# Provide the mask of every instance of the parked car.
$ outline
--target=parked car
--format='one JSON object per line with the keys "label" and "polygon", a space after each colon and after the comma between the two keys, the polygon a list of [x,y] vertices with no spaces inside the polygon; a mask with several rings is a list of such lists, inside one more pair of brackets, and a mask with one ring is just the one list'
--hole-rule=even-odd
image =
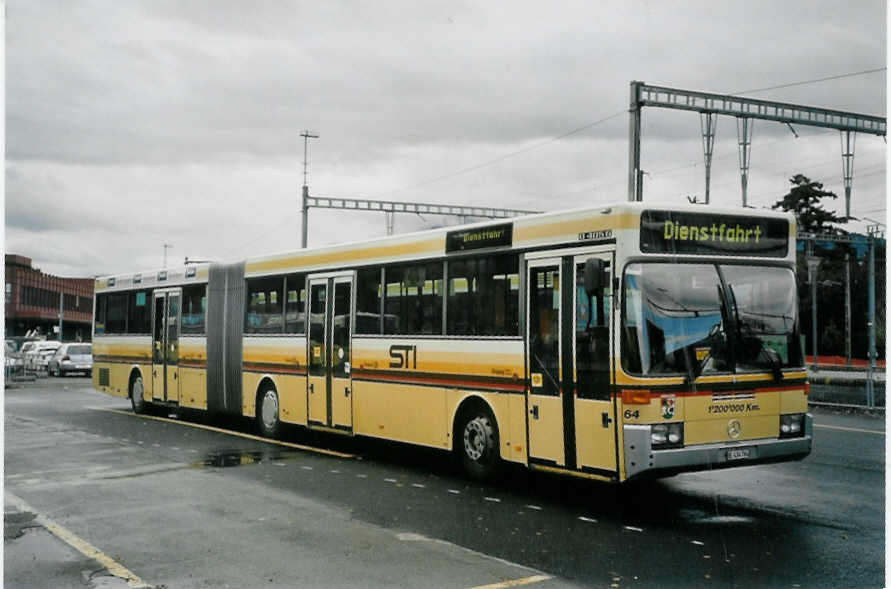
{"label": "parked car", "polygon": [[57,341],[40,341],[38,342],[33,342],[32,346],[28,350],[24,349],[28,346],[27,342],[23,348],[23,355],[25,363],[25,369],[34,372],[43,371],[47,369],[48,358],[45,353],[48,352],[52,354],[61,347],[61,343]]}
{"label": "parked car", "polygon": [[47,367],[48,374],[52,376],[64,376],[75,372],[90,375],[92,370],[92,353],[91,344],[87,343],[65,343],[58,348],[49,360]]}
{"label": "parked car", "polygon": [[37,337],[31,336],[11,336],[6,338],[6,342],[12,344],[15,352],[20,352],[25,344],[30,342],[45,341],[42,339]]}
{"label": "parked car", "polygon": [[11,342],[10,340],[6,340],[4,357],[5,365],[5,382],[8,383],[21,378],[24,376],[24,364],[20,353],[16,351],[16,347],[15,342]]}
{"label": "parked car", "polygon": [[39,341],[25,341],[22,345],[18,353],[19,354],[23,364],[23,369],[28,370],[29,368],[29,357],[34,351]]}

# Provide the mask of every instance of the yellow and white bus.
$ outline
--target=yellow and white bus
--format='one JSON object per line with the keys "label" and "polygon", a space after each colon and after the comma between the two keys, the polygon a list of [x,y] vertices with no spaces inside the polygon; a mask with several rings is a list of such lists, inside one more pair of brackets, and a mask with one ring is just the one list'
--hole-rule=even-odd
{"label": "yellow and white bus", "polygon": [[457,452],[471,476],[490,477],[501,463],[512,462],[547,471],[615,482],[646,476],[800,459],[812,451],[812,420],[807,411],[808,388],[802,353],[795,278],[795,223],[791,215],[746,209],[625,203],[610,206],[544,214],[264,256],[226,264],[196,264],[173,269],[103,277],[96,280],[93,383],[97,390],[130,399],[136,413],[156,407],[183,407],[255,418],[262,435],[276,437],[283,423],[348,435],[388,439]]}

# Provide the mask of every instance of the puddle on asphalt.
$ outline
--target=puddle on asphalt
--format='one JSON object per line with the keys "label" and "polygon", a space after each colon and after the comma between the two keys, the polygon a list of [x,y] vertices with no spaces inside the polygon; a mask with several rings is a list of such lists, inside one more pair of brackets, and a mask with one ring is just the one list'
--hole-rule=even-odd
{"label": "puddle on asphalt", "polygon": [[292,459],[297,457],[298,452],[268,451],[254,451],[232,450],[212,453],[207,455],[200,461],[193,463],[193,466],[202,467],[233,467],[252,464]]}

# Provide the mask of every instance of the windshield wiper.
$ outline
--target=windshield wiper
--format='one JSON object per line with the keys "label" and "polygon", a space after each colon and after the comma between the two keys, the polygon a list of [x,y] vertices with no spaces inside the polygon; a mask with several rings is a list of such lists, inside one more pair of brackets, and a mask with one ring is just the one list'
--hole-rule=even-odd
{"label": "windshield wiper", "polygon": [[747,332],[746,336],[748,341],[754,341],[758,342],[758,352],[755,354],[754,361],[756,365],[761,357],[765,357],[773,375],[775,382],[779,383],[783,380],[782,368],[782,364],[778,354],[766,345],[751,325],[744,321],[738,321],[738,335],[739,345],[742,350],[746,349],[742,332],[744,328]]}
{"label": "windshield wiper", "polygon": [[700,374],[704,363],[700,363],[698,360],[694,360],[695,356],[691,351],[689,346],[683,348],[684,350],[684,356],[687,369],[687,373],[685,376],[685,384],[693,384]]}

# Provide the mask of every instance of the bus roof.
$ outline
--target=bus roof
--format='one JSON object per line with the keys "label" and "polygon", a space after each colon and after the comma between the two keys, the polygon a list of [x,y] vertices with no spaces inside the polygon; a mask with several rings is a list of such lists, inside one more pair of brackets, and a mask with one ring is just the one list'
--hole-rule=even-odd
{"label": "bus roof", "polygon": [[[475,252],[484,253],[573,244],[584,245],[613,240],[624,230],[639,230],[641,214],[646,210],[784,219],[790,221],[790,238],[794,238],[794,215],[770,210],[653,202],[622,202],[594,207],[586,207],[430,229],[409,233],[262,255],[236,261],[245,263],[245,275],[249,277],[300,271],[323,271],[345,266],[355,267],[428,258],[438,258]],[[211,264],[205,262],[164,269],[100,277],[96,279],[96,291],[121,290],[152,286],[156,288],[206,282]]]}

